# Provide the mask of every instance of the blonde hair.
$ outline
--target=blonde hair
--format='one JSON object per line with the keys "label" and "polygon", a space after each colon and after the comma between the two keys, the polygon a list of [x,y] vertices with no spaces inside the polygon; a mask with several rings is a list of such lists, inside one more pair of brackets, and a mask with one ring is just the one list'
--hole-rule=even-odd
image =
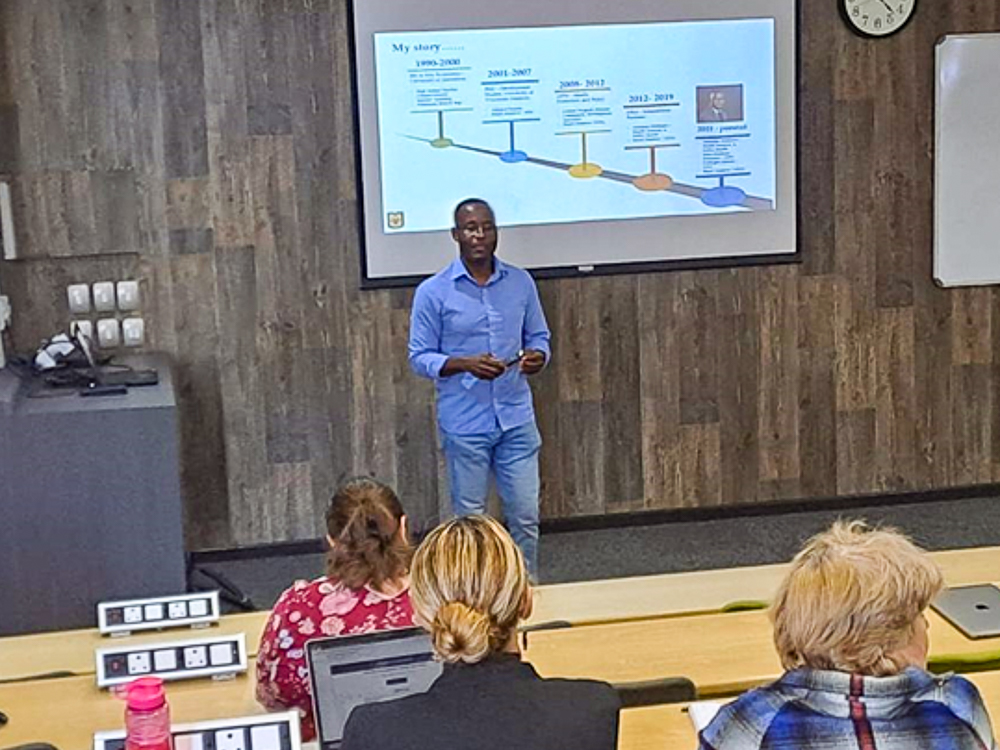
{"label": "blonde hair", "polygon": [[837,521],[830,529],[810,539],[794,559],[771,608],[775,645],[785,670],[803,666],[879,676],[898,674],[908,663],[899,653],[912,639],[916,621],[943,586],[942,572],[926,553],[894,528],[872,528],[862,521]]}
{"label": "blonde hair", "polygon": [[416,621],[431,633],[434,650],[440,660],[450,663],[475,663],[505,648],[525,611],[530,595],[528,575],[521,552],[501,524],[492,518],[474,515],[454,519],[434,529],[419,546],[414,555],[411,568],[411,600]]}

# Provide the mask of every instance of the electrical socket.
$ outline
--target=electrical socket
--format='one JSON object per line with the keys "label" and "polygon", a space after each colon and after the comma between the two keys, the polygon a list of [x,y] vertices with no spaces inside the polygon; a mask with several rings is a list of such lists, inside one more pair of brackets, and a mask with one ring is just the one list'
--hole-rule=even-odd
{"label": "electrical socket", "polygon": [[141,622],[143,618],[143,612],[141,606],[124,607],[124,614],[123,621],[128,624]]}
{"label": "electrical socket", "polygon": [[243,728],[216,731],[215,742],[216,750],[247,750],[245,732]]}
{"label": "electrical socket", "polygon": [[173,602],[168,604],[168,615],[169,619],[176,619],[188,617],[187,603],[183,601]]}
{"label": "electrical socket", "polygon": [[131,675],[147,674],[151,671],[152,667],[150,655],[148,651],[130,653],[127,658],[128,672]]}
{"label": "electrical socket", "polygon": [[192,669],[207,666],[208,662],[207,653],[207,648],[204,646],[192,646],[183,649],[184,667],[187,669]]}

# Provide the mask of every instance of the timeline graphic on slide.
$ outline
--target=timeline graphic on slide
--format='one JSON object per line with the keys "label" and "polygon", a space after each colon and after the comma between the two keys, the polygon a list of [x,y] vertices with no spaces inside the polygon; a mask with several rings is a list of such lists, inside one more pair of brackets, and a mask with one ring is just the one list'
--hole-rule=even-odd
{"label": "timeline graphic on slide", "polygon": [[450,207],[471,194],[490,200],[505,226],[774,210],[776,185],[774,22],[771,18],[629,24],[385,33],[374,34],[383,224],[385,233],[436,231],[451,227]]}

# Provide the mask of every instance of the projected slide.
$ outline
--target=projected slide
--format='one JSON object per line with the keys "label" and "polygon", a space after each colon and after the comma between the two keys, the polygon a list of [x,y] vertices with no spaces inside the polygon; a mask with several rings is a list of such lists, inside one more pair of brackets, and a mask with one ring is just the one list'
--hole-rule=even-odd
{"label": "projected slide", "polygon": [[448,230],[451,217],[443,209],[470,195],[489,196],[506,226],[530,225],[776,210],[775,22],[772,18],[374,34],[374,42],[383,232],[387,234]]}

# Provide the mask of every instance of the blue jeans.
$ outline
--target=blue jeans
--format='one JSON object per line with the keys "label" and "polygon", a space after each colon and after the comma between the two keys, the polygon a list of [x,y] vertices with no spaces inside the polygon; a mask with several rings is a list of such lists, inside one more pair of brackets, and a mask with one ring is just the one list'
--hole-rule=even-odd
{"label": "blue jeans", "polygon": [[541,438],[533,421],[506,431],[498,427],[491,432],[468,435],[458,435],[441,431],[442,441],[448,469],[453,511],[458,516],[485,513],[491,468],[502,503],[505,520],[512,537],[523,553],[529,573],[533,579],[537,579],[537,558],[540,486],[538,460]]}

